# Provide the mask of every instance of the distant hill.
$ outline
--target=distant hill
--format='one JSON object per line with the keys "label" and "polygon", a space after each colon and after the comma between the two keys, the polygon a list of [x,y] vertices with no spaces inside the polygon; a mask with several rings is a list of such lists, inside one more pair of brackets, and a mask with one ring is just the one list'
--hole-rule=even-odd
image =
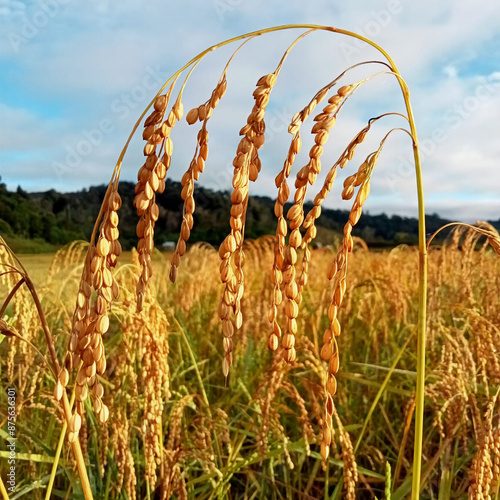
{"label": "distant hill", "polygon": [[[0,234],[7,239],[16,251],[27,252],[48,251],[76,239],[88,240],[107,186],[97,186],[72,193],[60,193],[54,190],[41,193],[27,193],[20,188],[15,192],[8,191],[4,185],[0,183]],[[217,192],[197,186],[195,192],[195,225],[190,242],[203,241],[218,245],[229,231],[230,192]],[[374,215],[365,212],[356,227],[355,234],[363,238],[371,246],[391,246],[402,243],[416,244],[418,240],[418,219],[398,216]],[[165,192],[157,198],[160,209],[160,217],[156,225],[156,242],[159,246],[164,242],[177,240],[182,217],[181,185],[177,182],[167,181]],[[275,232],[274,201],[268,197],[253,196],[249,202],[245,234],[247,238],[254,238]],[[121,181],[119,190],[124,202],[120,213],[120,241],[126,250],[136,245],[135,227],[137,218],[132,202],[134,195],[134,183]],[[340,235],[348,217],[348,211],[324,209],[318,224],[318,243],[330,244]],[[431,233],[449,221],[435,214],[426,216],[428,232]],[[492,223],[499,228],[500,220]]]}

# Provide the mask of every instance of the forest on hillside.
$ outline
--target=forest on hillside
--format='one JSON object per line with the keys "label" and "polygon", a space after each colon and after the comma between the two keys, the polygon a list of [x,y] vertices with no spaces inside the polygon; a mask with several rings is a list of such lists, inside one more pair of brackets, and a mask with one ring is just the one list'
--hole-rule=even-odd
{"label": "forest on hillside", "polygon": [[[0,184],[0,233],[16,251],[34,253],[48,251],[75,240],[88,240],[105,193],[106,185],[90,187],[77,192],[61,193],[54,190],[29,194],[20,187],[15,191],[9,191],[4,184]],[[217,246],[228,233],[229,227],[227,215],[231,209],[230,194],[197,187],[195,194],[196,211],[194,216],[195,222],[191,242],[204,241]],[[416,244],[418,237],[418,219],[385,214],[371,215],[367,211],[361,219],[354,233],[365,240],[372,247],[404,244]],[[167,181],[165,192],[157,199],[160,209],[160,216],[156,226],[157,247],[168,241],[176,241],[180,230],[183,202],[181,196],[181,186],[179,182]],[[275,232],[274,202],[270,197],[251,196],[247,216],[246,238],[255,238]],[[121,181],[119,190],[124,201],[120,221],[120,240],[125,250],[135,246],[137,240],[135,227],[137,219],[133,203],[135,184]],[[335,243],[348,217],[348,211],[324,209],[318,223],[318,243],[322,245]],[[427,216],[427,232],[431,233],[449,221],[435,214]],[[499,229],[500,221],[492,222]],[[306,210],[313,205],[306,205]]]}

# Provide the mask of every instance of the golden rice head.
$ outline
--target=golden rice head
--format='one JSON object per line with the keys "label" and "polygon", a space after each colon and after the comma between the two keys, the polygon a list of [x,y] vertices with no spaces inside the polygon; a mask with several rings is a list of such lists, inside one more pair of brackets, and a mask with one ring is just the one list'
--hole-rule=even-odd
{"label": "golden rice head", "polygon": [[212,92],[211,97],[203,104],[189,111],[186,116],[186,120],[189,125],[194,125],[197,121],[204,122],[211,117],[213,112],[226,92],[227,86],[226,74],[224,72],[216,87]]}
{"label": "golden rice head", "polygon": [[345,493],[345,498],[348,500],[356,500],[356,484],[358,481],[358,470],[352,443],[349,434],[345,429],[335,408],[334,415],[339,430],[339,434],[342,451],[342,457],[344,464],[343,472]]}
{"label": "golden rice head", "polygon": [[[350,212],[349,219],[344,228],[344,236],[336,257],[328,269],[328,278],[334,281],[334,289],[332,301],[328,313],[330,323],[323,336],[323,345],[321,349],[321,358],[329,364],[325,384],[325,395],[326,399],[325,410],[325,417],[323,423],[321,446],[322,457],[325,461],[328,456],[332,432],[331,427],[334,408],[333,398],[337,389],[336,375],[339,368],[339,352],[336,338],[341,334],[340,324],[337,316],[339,308],[342,304],[347,285],[347,274],[348,256],[352,251],[353,247],[352,228],[359,220],[362,208],[369,194],[371,173],[378,159],[378,153],[370,155],[360,167],[355,175],[348,177],[344,185],[343,197],[350,199],[354,193],[353,187],[357,184],[359,188]],[[359,175],[363,180],[358,184]]]}
{"label": "golden rice head", "polygon": [[156,155],[151,155],[148,159],[143,167],[139,170],[138,181],[136,188],[136,196],[134,200],[134,205],[137,209],[137,213],[140,218],[137,225],[136,232],[139,239],[137,249],[139,256],[139,260],[141,267],[141,274],[136,287],[138,312],[142,309],[145,291],[153,272],[151,259],[151,255],[154,248],[154,228],[159,216],[159,207],[156,202],[156,196],[159,186],[159,178],[156,172],[158,161]]}
{"label": "golden rice head", "polygon": [[[274,210],[278,220],[277,225],[273,267],[272,271],[273,291],[269,316],[269,320],[271,324],[271,329],[268,339],[268,348],[273,351],[277,350],[281,333],[281,329],[277,321],[277,308],[282,303],[283,274],[285,258],[285,241],[288,230],[287,224],[284,214],[284,206],[288,199],[290,192],[287,181],[294,163],[296,155],[300,152],[301,146],[300,127],[313,111],[319,102],[323,101],[328,93],[329,85],[319,91],[305,108],[294,115],[288,130],[293,136],[283,168],[277,176],[275,182],[278,192]],[[317,121],[321,124],[315,124],[313,128],[315,135],[315,144],[310,152],[310,163],[301,170],[300,175],[309,170],[310,164],[314,164],[314,168],[320,168],[319,157],[322,153],[322,146],[328,138],[328,130],[335,124],[335,118],[323,112],[321,117]],[[297,190],[295,198],[297,203],[304,199],[306,191],[305,189],[308,179],[304,181],[297,180],[296,184]],[[293,232],[293,242],[297,242],[300,232],[294,230],[297,228],[291,228]],[[294,339],[288,336],[285,343],[290,346],[287,351],[291,350]],[[285,356],[295,359],[294,350]],[[330,104],[328,109],[333,114],[334,110]],[[314,182],[313,177],[313,173],[310,179]],[[290,335],[289,331],[285,334]]]}
{"label": "golden rice head", "polygon": [[173,143],[170,137],[171,131],[177,122],[183,115],[183,105],[179,97],[167,115],[167,109],[173,87],[173,83],[167,93],[156,98],[154,105],[154,109],[145,122],[145,127],[143,133],[143,139],[147,141],[143,151],[147,159],[138,172],[138,181],[136,185],[134,202],[139,218],[137,228],[139,260],[142,271],[136,287],[138,311],[142,309],[145,291],[152,274],[151,254],[154,247],[154,227],[159,215],[159,208],[156,202],[156,193],[164,193],[166,176],[171,163],[171,159],[173,151]]}
{"label": "golden rice head", "polygon": [[287,181],[296,156],[300,152],[301,146],[301,139],[298,129],[293,138],[282,170],[276,177],[275,182],[278,192],[274,210],[278,220],[275,240],[273,265],[271,277],[273,285],[273,289],[269,314],[269,320],[271,324],[271,329],[268,339],[268,346],[270,350],[276,351],[278,347],[281,334],[281,330],[277,320],[277,309],[282,301],[282,291],[281,286],[283,279],[282,273],[284,258],[285,240],[287,235],[288,229],[286,220],[284,216],[284,206],[289,197],[290,191]]}
{"label": "golden rice head", "polygon": [[[56,382],[55,393],[56,399],[60,399],[69,379],[69,371],[74,367],[79,366],[76,378],[76,400],[75,411],[70,421],[68,438],[72,441],[76,439],[80,430],[84,413],[84,402],[90,390],[94,399],[94,409],[100,422],[105,423],[110,415],[106,405],[102,403],[103,386],[97,379],[97,375],[103,375],[106,368],[106,359],[102,337],[109,328],[109,310],[111,302],[117,299],[119,294],[119,287],[112,273],[121,252],[121,246],[118,240],[119,235],[118,224],[118,211],[121,206],[121,198],[113,186],[109,187],[104,202],[104,213],[96,243],[90,248],[86,258],[79,288],[73,322],[73,327],[64,366],[60,371]],[[93,304],[91,300],[93,289],[97,293]]]}
{"label": "golden rice head", "polygon": [[194,193],[194,181],[199,179],[199,174],[203,172],[208,154],[208,132],[206,129],[206,120],[198,134],[198,142],[194,158],[191,162],[187,172],[183,176],[181,182],[183,187],[181,195],[184,202],[183,217],[179,238],[171,261],[170,280],[175,282],[181,258],[185,255],[187,244],[193,225],[193,216],[195,208]]}
{"label": "golden rice head", "polygon": [[[219,309],[219,316],[222,322],[224,357],[222,367],[223,373],[226,378],[232,363],[233,337],[235,327],[239,329],[242,323],[241,303],[244,287],[244,280],[243,269],[245,256],[242,248],[243,242],[243,232],[248,201],[249,182],[257,179],[261,166],[258,151],[264,143],[265,122],[264,117],[270,93],[276,82],[276,73],[271,73],[260,78],[257,83],[257,87],[254,93],[255,104],[247,120],[247,124],[240,131],[241,138],[233,164],[234,165],[232,203],[230,219],[231,232],[220,246],[219,253],[221,258],[220,277],[225,287]],[[236,315],[234,325],[230,318],[231,311]]]}
{"label": "golden rice head", "polygon": [[262,457],[266,456],[268,449],[268,441],[271,431],[278,426],[280,421],[279,414],[276,409],[275,400],[278,394],[286,373],[287,368],[281,356],[277,356],[273,361],[272,367],[268,371],[264,380],[259,386],[256,393],[252,399],[260,406],[261,414],[261,421],[257,438],[257,446],[259,453]]}
{"label": "golden rice head", "polygon": [[129,423],[129,419],[124,408],[118,407],[110,421],[110,447],[113,451],[114,458],[117,468],[117,480],[116,489],[118,492],[125,491],[129,499],[136,500],[136,484],[137,482],[134,463],[134,458],[130,448],[131,432]]}
{"label": "golden rice head", "polygon": [[495,251],[496,253],[500,255],[500,236],[498,232],[495,227],[488,223],[484,221],[478,221],[475,225],[484,231],[482,231],[487,237],[488,242]]}
{"label": "golden rice head", "polygon": [[493,479],[491,487],[493,491],[498,491],[500,480],[500,426],[498,426],[493,436],[492,442],[493,464]]}
{"label": "golden rice head", "polygon": [[187,245],[193,225],[193,216],[195,208],[194,193],[194,182],[198,180],[200,175],[204,171],[209,151],[208,143],[209,135],[207,129],[207,123],[215,109],[226,92],[227,84],[225,72],[216,87],[212,92],[210,99],[200,106],[189,111],[186,117],[188,124],[192,125],[198,121],[202,121],[202,127],[198,133],[197,138],[197,143],[194,156],[187,171],[183,176],[181,181],[182,187],[182,191],[181,195],[184,202],[183,213],[183,219],[180,233],[176,248],[171,261],[171,266],[169,276],[171,282],[175,282],[177,277],[180,261],[186,252]]}
{"label": "golden rice head", "polygon": [[481,426],[480,432],[476,433],[478,435],[477,450],[470,471],[470,475],[469,498],[485,500],[491,498],[492,488],[492,484],[498,482],[498,474],[495,479],[495,465],[494,461],[499,459],[494,456],[499,445],[494,442],[495,434],[493,426],[493,416],[495,412],[498,413],[498,391],[488,402],[484,419],[480,418],[476,420],[476,425]]}
{"label": "golden rice head", "polygon": [[[0,330],[2,334],[8,337],[9,347],[7,357],[7,376],[9,381],[14,380],[16,365],[23,371],[33,363],[16,363],[16,357],[19,352],[24,357],[33,355],[33,350],[29,347],[15,335],[17,326],[21,327],[23,333],[27,334],[29,339],[37,331],[37,327],[34,328],[29,326],[32,306],[26,291],[23,286],[16,293],[13,299],[13,307],[12,320],[8,323],[1,318]],[[0,270],[3,274],[0,277],[0,283],[9,291],[15,286],[19,278],[15,273],[3,273],[9,270],[9,266],[17,269],[16,263],[9,248],[4,240],[0,236]],[[19,374],[21,383],[26,383],[24,374]]]}
{"label": "golden rice head", "polygon": [[164,313],[157,303],[153,302],[142,314],[136,325],[140,332],[140,338],[139,343],[142,348],[142,365],[141,378],[142,392],[144,396],[144,415],[142,425],[144,440],[146,460],[146,476],[152,487],[156,481],[156,468],[162,454],[161,448],[163,412],[165,403],[170,398],[169,385],[170,374],[168,362],[169,347],[168,338],[168,322]]}
{"label": "golden rice head", "polygon": [[[364,141],[371,126],[371,121],[370,124],[359,132],[350,143],[337,161],[330,169],[326,177],[322,188],[318,194],[314,197],[314,205],[305,218],[303,224],[303,228],[307,230],[303,238],[303,243],[306,245],[310,244],[317,234],[317,229],[315,225],[316,220],[320,217],[322,204],[332,189],[338,172],[338,167],[343,168],[354,155],[356,147]],[[355,210],[351,215],[354,225],[361,214],[361,210]],[[361,173],[354,183],[354,187],[358,187],[364,179]]]}
{"label": "golden rice head", "polygon": [[[5,241],[0,237],[0,270],[3,272],[6,266],[16,267],[15,262]],[[6,289],[11,289],[15,286],[17,282],[16,278],[15,273],[10,273],[6,274],[2,274],[0,277],[0,282]]]}
{"label": "golden rice head", "polygon": [[[283,281],[286,300],[285,304],[286,326],[281,345],[284,349],[284,357],[287,362],[292,362],[296,360],[295,335],[297,331],[297,323],[296,319],[298,315],[300,299],[300,293],[296,277],[297,250],[302,244],[302,237],[300,228],[304,220],[304,211],[303,207],[308,185],[312,186],[321,170],[321,157],[323,153],[323,146],[329,138],[329,132],[335,123],[335,113],[337,109],[337,105],[329,104],[314,118],[315,124],[311,129],[315,136],[315,143],[310,150],[308,163],[298,172],[295,184],[296,191],[294,198],[294,204],[287,213],[291,232],[288,245],[283,260]],[[324,89],[321,94],[312,101],[317,103],[326,96],[327,89]],[[307,263],[305,267],[304,281],[307,274]]]}
{"label": "golden rice head", "polygon": [[[40,377],[40,366],[35,362],[36,352],[28,343],[36,343],[36,337],[39,331],[39,320],[37,310],[26,287],[19,287],[10,302],[9,318],[7,322],[0,317],[1,323],[0,330],[8,337],[7,368],[7,377],[10,382],[16,379],[16,390],[18,397],[16,412],[20,413],[24,405],[25,399],[29,397],[29,388],[33,386],[33,393]],[[6,294],[12,289],[7,288]]]}
{"label": "golden rice head", "polygon": [[73,241],[57,251],[50,265],[47,277],[47,281],[50,282],[55,278],[57,274],[74,268],[81,263],[85,254],[88,250],[88,243],[81,241]]}
{"label": "golden rice head", "polygon": [[[315,144],[310,151],[308,164],[298,172],[296,182],[295,204],[290,210],[288,215],[292,232],[290,236],[289,246],[296,249],[302,245],[304,249],[301,274],[297,282],[284,283],[288,288],[288,295],[292,294],[297,286],[297,294],[292,298],[287,296],[287,304],[292,301],[299,305],[302,291],[307,281],[310,253],[308,246],[316,236],[317,232],[315,224],[321,213],[321,205],[331,190],[337,173],[337,165],[343,167],[349,159],[353,156],[356,146],[364,140],[367,130],[363,129],[354,139],[328,173],[322,188],[314,200],[314,206],[305,220],[303,206],[308,184],[313,185],[321,169],[321,156],[323,152],[323,145],[327,142],[331,128],[335,125],[337,113],[344,98],[355,86],[346,86],[339,89],[337,94],[331,97],[321,113],[315,116],[312,131],[315,135]],[[290,336],[292,332],[286,332],[286,344],[291,346],[294,342]],[[284,346],[286,350],[291,350],[290,354],[285,354],[285,359],[289,356],[294,359],[294,351]],[[296,309],[294,305],[287,305],[289,313],[294,313]],[[316,102],[324,98],[325,88],[317,99],[312,102]],[[307,231],[302,238],[300,231],[301,224]],[[270,347],[274,342],[269,341]]]}

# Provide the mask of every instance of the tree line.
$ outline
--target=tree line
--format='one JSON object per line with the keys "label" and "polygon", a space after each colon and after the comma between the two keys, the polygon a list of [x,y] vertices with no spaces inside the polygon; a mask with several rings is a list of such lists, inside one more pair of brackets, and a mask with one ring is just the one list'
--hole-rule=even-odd
{"label": "tree line", "polygon": [[[88,240],[90,236],[106,190],[106,185],[89,187],[73,193],[61,193],[54,190],[37,193],[27,193],[20,187],[15,191],[9,191],[4,184],[0,184],[0,234],[18,251],[36,252],[49,251],[77,239]],[[204,241],[214,245],[219,245],[229,231],[230,193],[211,190],[197,186],[195,193],[196,210],[194,216],[195,223],[190,242]],[[418,220],[414,218],[383,214],[375,215],[365,212],[356,227],[355,234],[365,240],[369,246],[392,246],[404,243],[412,245],[418,243]],[[166,242],[177,240],[182,218],[183,201],[180,194],[182,189],[180,183],[167,180],[165,192],[156,199],[160,209],[160,217],[156,224],[155,243],[159,246]],[[268,197],[252,196],[249,201],[245,234],[247,238],[255,238],[275,232],[274,200]],[[123,181],[119,187],[123,202],[120,214],[120,240],[124,249],[131,249],[137,242],[135,230],[137,218],[133,204],[135,184]],[[321,245],[333,244],[338,240],[348,216],[348,210],[323,209],[317,225],[318,233],[317,242]],[[434,214],[427,216],[427,226],[430,234],[449,221]],[[306,204],[306,212],[313,204]],[[494,225],[500,227],[499,220]]]}

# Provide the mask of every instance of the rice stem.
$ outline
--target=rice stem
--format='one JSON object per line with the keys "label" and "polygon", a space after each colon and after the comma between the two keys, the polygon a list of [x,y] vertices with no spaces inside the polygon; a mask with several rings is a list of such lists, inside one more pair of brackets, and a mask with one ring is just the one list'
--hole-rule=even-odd
{"label": "rice stem", "polygon": [[2,495],[2,499],[5,500],[9,500],[7,492],[5,486],[1,477],[0,475],[0,492]]}
{"label": "rice stem", "polygon": [[[50,476],[45,497],[45,500],[50,500],[50,498],[57,470],[64,441],[66,435],[67,425],[67,421],[65,420],[62,427],[58,443]],[[75,392],[73,389],[70,405],[72,407],[75,397]]]}

